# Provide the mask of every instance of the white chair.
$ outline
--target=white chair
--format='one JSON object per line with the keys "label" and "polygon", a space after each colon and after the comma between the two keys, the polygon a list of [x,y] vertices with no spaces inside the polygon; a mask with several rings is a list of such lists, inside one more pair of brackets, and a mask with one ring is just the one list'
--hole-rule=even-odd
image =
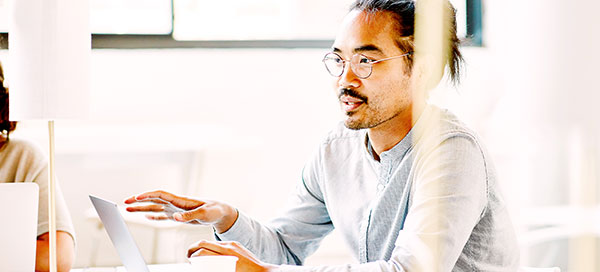
{"label": "white chair", "polygon": [[[559,256],[558,246],[552,247],[545,247],[543,259],[539,264],[549,266],[556,265],[556,259],[572,261],[568,256],[577,256],[579,260],[569,264],[569,270],[579,270],[576,268],[571,268],[580,266],[592,269],[589,271],[598,271],[598,265],[593,261],[596,254],[597,250],[590,250],[578,243],[582,242],[586,245],[591,244],[595,244],[596,239],[600,236],[600,205],[590,207],[572,206],[565,206],[552,206],[536,207],[522,210],[520,214],[523,219],[521,221],[524,229],[519,238],[520,245],[522,252],[533,246],[537,246],[544,243],[561,240],[577,239],[578,246],[570,247],[567,255],[563,254]],[[526,272],[543,271],[561,271],[557,268],[543,268],[541,271],[531,267],[523,267],[520,271]],[[526,258],[522,258],[523,264],[530,264]],[[581,262],[582,257],[585,261]]]}

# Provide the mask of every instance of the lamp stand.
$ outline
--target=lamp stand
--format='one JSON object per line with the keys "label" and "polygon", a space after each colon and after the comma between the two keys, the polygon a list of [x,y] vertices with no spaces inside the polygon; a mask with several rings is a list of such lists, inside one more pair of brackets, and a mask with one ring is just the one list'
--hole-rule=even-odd
{"label": "lamp stand", "polygon": [[56,228],[55,199],[55,178],[54,163],[55,161],[54,156],[55,152],[54,143],[54,123],[53,119],[48,121],[49,143],[49,181],[48,195],[49,236],[49,272],[57,272],[57,265],[56,242]]}

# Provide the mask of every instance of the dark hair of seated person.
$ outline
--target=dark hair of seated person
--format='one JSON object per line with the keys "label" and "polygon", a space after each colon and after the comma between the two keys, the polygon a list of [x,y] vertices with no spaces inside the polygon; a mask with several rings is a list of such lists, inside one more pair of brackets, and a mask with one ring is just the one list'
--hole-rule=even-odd
{"label": "dark hair of seated person", "polygon": [[2,147],[7,140],[8,142],[10,132],[11,132],[16,128],[17,122],[9,121],[9,96],[8,89],[4,87],[4,76],[2,66],[0,62],[0,147]]}

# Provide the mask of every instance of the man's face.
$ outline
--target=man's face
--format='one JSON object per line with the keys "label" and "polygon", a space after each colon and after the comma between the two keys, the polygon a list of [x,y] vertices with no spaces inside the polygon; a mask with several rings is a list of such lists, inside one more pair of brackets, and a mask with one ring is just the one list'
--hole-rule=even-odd
{"label": "man's face", "polygon": [[[357,78],[347,62],[343,74],[334,80],[334,87],[337,93],[341,107],[346,117],[345,122],[346,128],[355,129],[374,128],[392,120],[398,120],[406,122],[406,118],[410,118],[412,101],[412,92],[410,88],[410,79],[404,58],[397,58],[373,64],[372,74],[366,79]],[[395,38],[397,34],[394,29],[394,19],[390,13],[382,12],[371,14],[361,11],[353,10],[344,19],[333,46],[333,51],[339,54],[344,60],[350,60],[354,54],[361,54],[373,60],[378,60],[404,54],[397,46]]]}

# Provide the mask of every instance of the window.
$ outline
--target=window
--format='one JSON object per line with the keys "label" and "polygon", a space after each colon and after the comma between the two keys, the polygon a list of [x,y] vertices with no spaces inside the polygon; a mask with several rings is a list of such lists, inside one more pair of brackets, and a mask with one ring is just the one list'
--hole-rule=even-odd
{"label": "window", "polygon": [[0,0],[0,33],[6,33],[8,32],[9,18],[9,14],[8,1],[10,0]]}
{"label": "window", "polygon": [[245,0],[214,1],[209,0],[174,0],[174,26],[173,37],[177,40],[312,40],[325,39],[332,40],[339,25],[352,1],[348,0],[258,0],[249,1]]}
{"label": "window", "polygon": [[90,0],[90,25],[92,33],[97,34],[144,34],[167,35],[172,32],[172,5],[171,0]]}
{"label": "window", "polygon": [[[200,0],[90,0],[90,22],[93,35],[93,48],[156,48],[207,47],[214,48],[257,47],[261,48],[278,47],[316,47],[325,48],[331,45],[338,27],[353,0],[234,0],[222,1]],[[482,13],[481,0],[450,0],[457,9],[457,18],[459,38],[469,38],[469,44],[478,46],[482,44]],[[7,48],[7,37],[9,15],[8,0],[0,0],[0,48]]]}

